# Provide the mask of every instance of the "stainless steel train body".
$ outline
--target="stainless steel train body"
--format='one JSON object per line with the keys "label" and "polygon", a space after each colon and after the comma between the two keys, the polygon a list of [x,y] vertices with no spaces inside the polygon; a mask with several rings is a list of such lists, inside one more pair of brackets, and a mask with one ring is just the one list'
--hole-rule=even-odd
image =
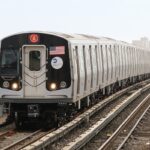
{"label": "stainless steel train body", "polygon": [[127,43],[107,38],[100,38],[92,36],[82,35],[72,35],[57,33],[27,32],[29,33],[21,33],[7,37],[1,40],[0,59],[0,101],[3,103],[10,103],[12,108],[11,111],[15,114],[23,113],[24,116],[33,117],[37,117],[47,111],[56,109],[58,105],[65,104],[70,105],[74,104],[79,110],[81,107],[81,100],[89,101],[88,97],[93,94],[102,90],[102,94],[109,93],[117,82],[121,87],[128,81],[133,82],[149,76],[150,70],[150,51],[133,46]]}

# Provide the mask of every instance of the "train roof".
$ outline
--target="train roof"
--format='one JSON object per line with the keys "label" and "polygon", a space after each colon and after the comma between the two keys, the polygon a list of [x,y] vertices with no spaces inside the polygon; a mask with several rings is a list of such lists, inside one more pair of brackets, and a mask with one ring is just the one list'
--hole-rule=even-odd
{"label": "train roof", "polygon": [[26,32],[22,32],[10,35],[4,38],[4,39],[8,37],[13,36],[19,34],[17,35],[21,34],[34,33],[40,33],[53,35],[63,38],[67,40],[74,40],[72,39],[81,40],[88,40],[86,39],[91,40],[102,40],[117,41],[115,39],[104,37],[100,37],[91,35],[81,34],[69,34],[58,32],[50,32],[36,31],[30,31]]}
{"label": "train roof", "polygon": [[130,46],[134,47],[138,48],[137,47],[129,43],[122,41],[116,40],[112,38],[104,37],[100,37],[91,35],[81,34],[72,34],[57,32],[48,32],[44,31],[46,32],[40,31],[30,31],[26,32],[22,32],[11,35],[4,38],[2,39],[6,39],[5,38],[13,36],[19,34],[17,35],[21,34],[36,33],[47,34],[57,36],[61,38],[63,38],[69,41],[79,41],[77,42],[81,41],[79,42],[85,41],[83,42],[87,41],[88,44],[89,40],[91,43],[93,40],[93,43],[97,42],[102,43],[106,43],[106,42],[111,44],[111,43],[115,44],[114,43],[122,45]]}

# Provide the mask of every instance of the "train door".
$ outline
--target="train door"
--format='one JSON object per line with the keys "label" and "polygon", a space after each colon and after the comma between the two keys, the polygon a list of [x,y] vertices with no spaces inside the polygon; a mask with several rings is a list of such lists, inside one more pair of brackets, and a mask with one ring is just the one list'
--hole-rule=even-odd
{"label": "train door", "polygon": [[22,64],[24,87],[24,97],[44,97],[45,93],[45,89],[46,73],[46,47],[44,46],[24,46],[22,52],[22,60],[23,58]]}

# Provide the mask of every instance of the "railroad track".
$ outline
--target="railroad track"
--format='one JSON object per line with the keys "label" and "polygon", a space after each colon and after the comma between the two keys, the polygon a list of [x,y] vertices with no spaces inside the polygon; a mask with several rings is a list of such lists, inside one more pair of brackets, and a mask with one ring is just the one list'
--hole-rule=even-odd
{"label": "railroad track", "polygon": [[[61,149],[66,150],[70,150],[79,149],[83,147],[84,147],[85,144],[90,143],[87,145],[91,145],[91,140],[95,137],[96,137],[99,132],[103,130],[103,129],[108,127],[107,131],[110,135],[108,135],[109,137],[112,133],[108,130],[110,130],[111,125],[109,125],[112,121],[116,122],[118,121],[115,121],[117,116],[121,114],[120,113],[126,109],[130,104],[134,102],[134,101],[139,95],[137,96],[139,89],[138,91],[134,93],[130,96],[124,100],[119,104],[115,107],[108,113],[107,113],[105,117],[103,117],[96,122],[89,128],[85,131],[78,137],[77,137],[71,141],[65,146]],[[94,146],[95,145],[95,141],[92,145]],[[109,146],[108,150],[111,149]],[[106,140],[104,139],[103,139],[104,141]],[[100,141],[99,139],[98,141]],[[85,147],[84,149],[86,149]]]}
{"label": "railroad track", "polygon": [[7,136],[11,135],[15,133],[15,130],[11,129],[12,130],[5,131],[1,133],[0,134],[0,139],[5,138],[5,136]]}
{"label": "railroad track", "polygon": [[21,149],[30,144],[34,142],[40,138],[46,135],[47,134],[48,134],[55,130],[56,129],[52,129],[48,131],[44,131],[41,129],[39,130],[38,130],[30,134],[15,142],[10,145],[9,145],[1,149],[4,150],[17,150]]}
{"label": "railroad track", "polygon": [[137,126],[140,121],[146,113],[150,108],[150,93],[134,110],[126,119],[118,128],[109,138],[98,150],[106,150],[110,149],[119,150],[122,148],[133,132]]}
{"label": "railroad track", "polygon": [[149,105],[145,111],[144,111],[135,124],[131,129],[128,135],[125,139],[121,146],[120,145],[120,149],[121,147],[126,150],[126,149],[128,150],[129,148],[135,150],[139,150],[143,149],[148,150],[150,149],[150,107]]}
{"label": "railroad track", "polygon": [[[68,134],[74,134],[74,132],[72,133],[70,133],[74,130],[75,132],[78,130],[77,127],[81,128],[80,124],[81,125],[82,123],[82,127],[87,126],[88,126],[89,122],[90,119],[101,110],[105,109],[103,108],[107,109],[106,105],[113,103],[117,98],[118,100],[119,101],[123,101],[118,99],[118,98],[121,96],[126,94],[126,96],[124,98],[125,100],[119,104],[117,103],[115,110],[113,105],[112,104],[112,109],[107,115],[107,117],[105,113],[105,118],[101,118],[96,119],[99,121],[95,124],[94,122],[93,124],[89,129],[88,127],[88,131],[90,130],[94,132],[96,136],[96,134],[101,130],[114,118],[126,107],[135,99],[142,93],[149,89],[150,88],[150,84],[145,86],[145,82],[143,82],[143,85],[144,87],[140,89],[139,90],[135,90],[135,87],[139,86],[141,84],[138,84],[118,92],[109,97],[102,101],[97,104],[90,109],[85,112],[79,116],[69,123],[60,128],[55,131],[51,133],[46,135],[45,137],[41,138],[37,141],[23,148],[23,150],[28,150],[41,149],[46,148],[53,149],[53,144],[54,142],[57,143],[59,139],[59,141],[67,135],[69,138]],[[78,135],[78,139],[73,139],[74,142],[71,142],[67,145],[58,148],[56,143],[55,145],[54,143],[56,149],[78,149],[82,147],[82,146],[86,144],[86,139],[88,139],[87,142],[95,135],[92,134],[84,134],[88,132],[85,129],[85,133]],[[100,124],[100,126],[95,126],[98,124]],[[87,124],[85,123],[86,121],[87,123]]]}

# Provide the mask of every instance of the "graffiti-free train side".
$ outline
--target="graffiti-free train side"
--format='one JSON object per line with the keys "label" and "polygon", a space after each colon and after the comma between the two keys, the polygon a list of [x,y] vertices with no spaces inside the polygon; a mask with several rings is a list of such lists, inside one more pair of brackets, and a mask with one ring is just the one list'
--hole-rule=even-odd
{"label": "graffiti-free train side", "polygon": [[9,36],[1,40],[0,53],[0,102],[5,105],[9,105],[9,117],[13,119],[18,127],[27,122],[41,122],[48,123],[52,125],[59,122],[63,122],[65,119],[70,117],[79,110],[89,106],[95,99],[104,95],[108,95],[116,90],[136,82],[149,78],[150,74],[150,51],[133,46],[127,43],[108,38],[102,38],[86,35],[57,33],[35,32],[28,32],[24,33],[20,33]]}

